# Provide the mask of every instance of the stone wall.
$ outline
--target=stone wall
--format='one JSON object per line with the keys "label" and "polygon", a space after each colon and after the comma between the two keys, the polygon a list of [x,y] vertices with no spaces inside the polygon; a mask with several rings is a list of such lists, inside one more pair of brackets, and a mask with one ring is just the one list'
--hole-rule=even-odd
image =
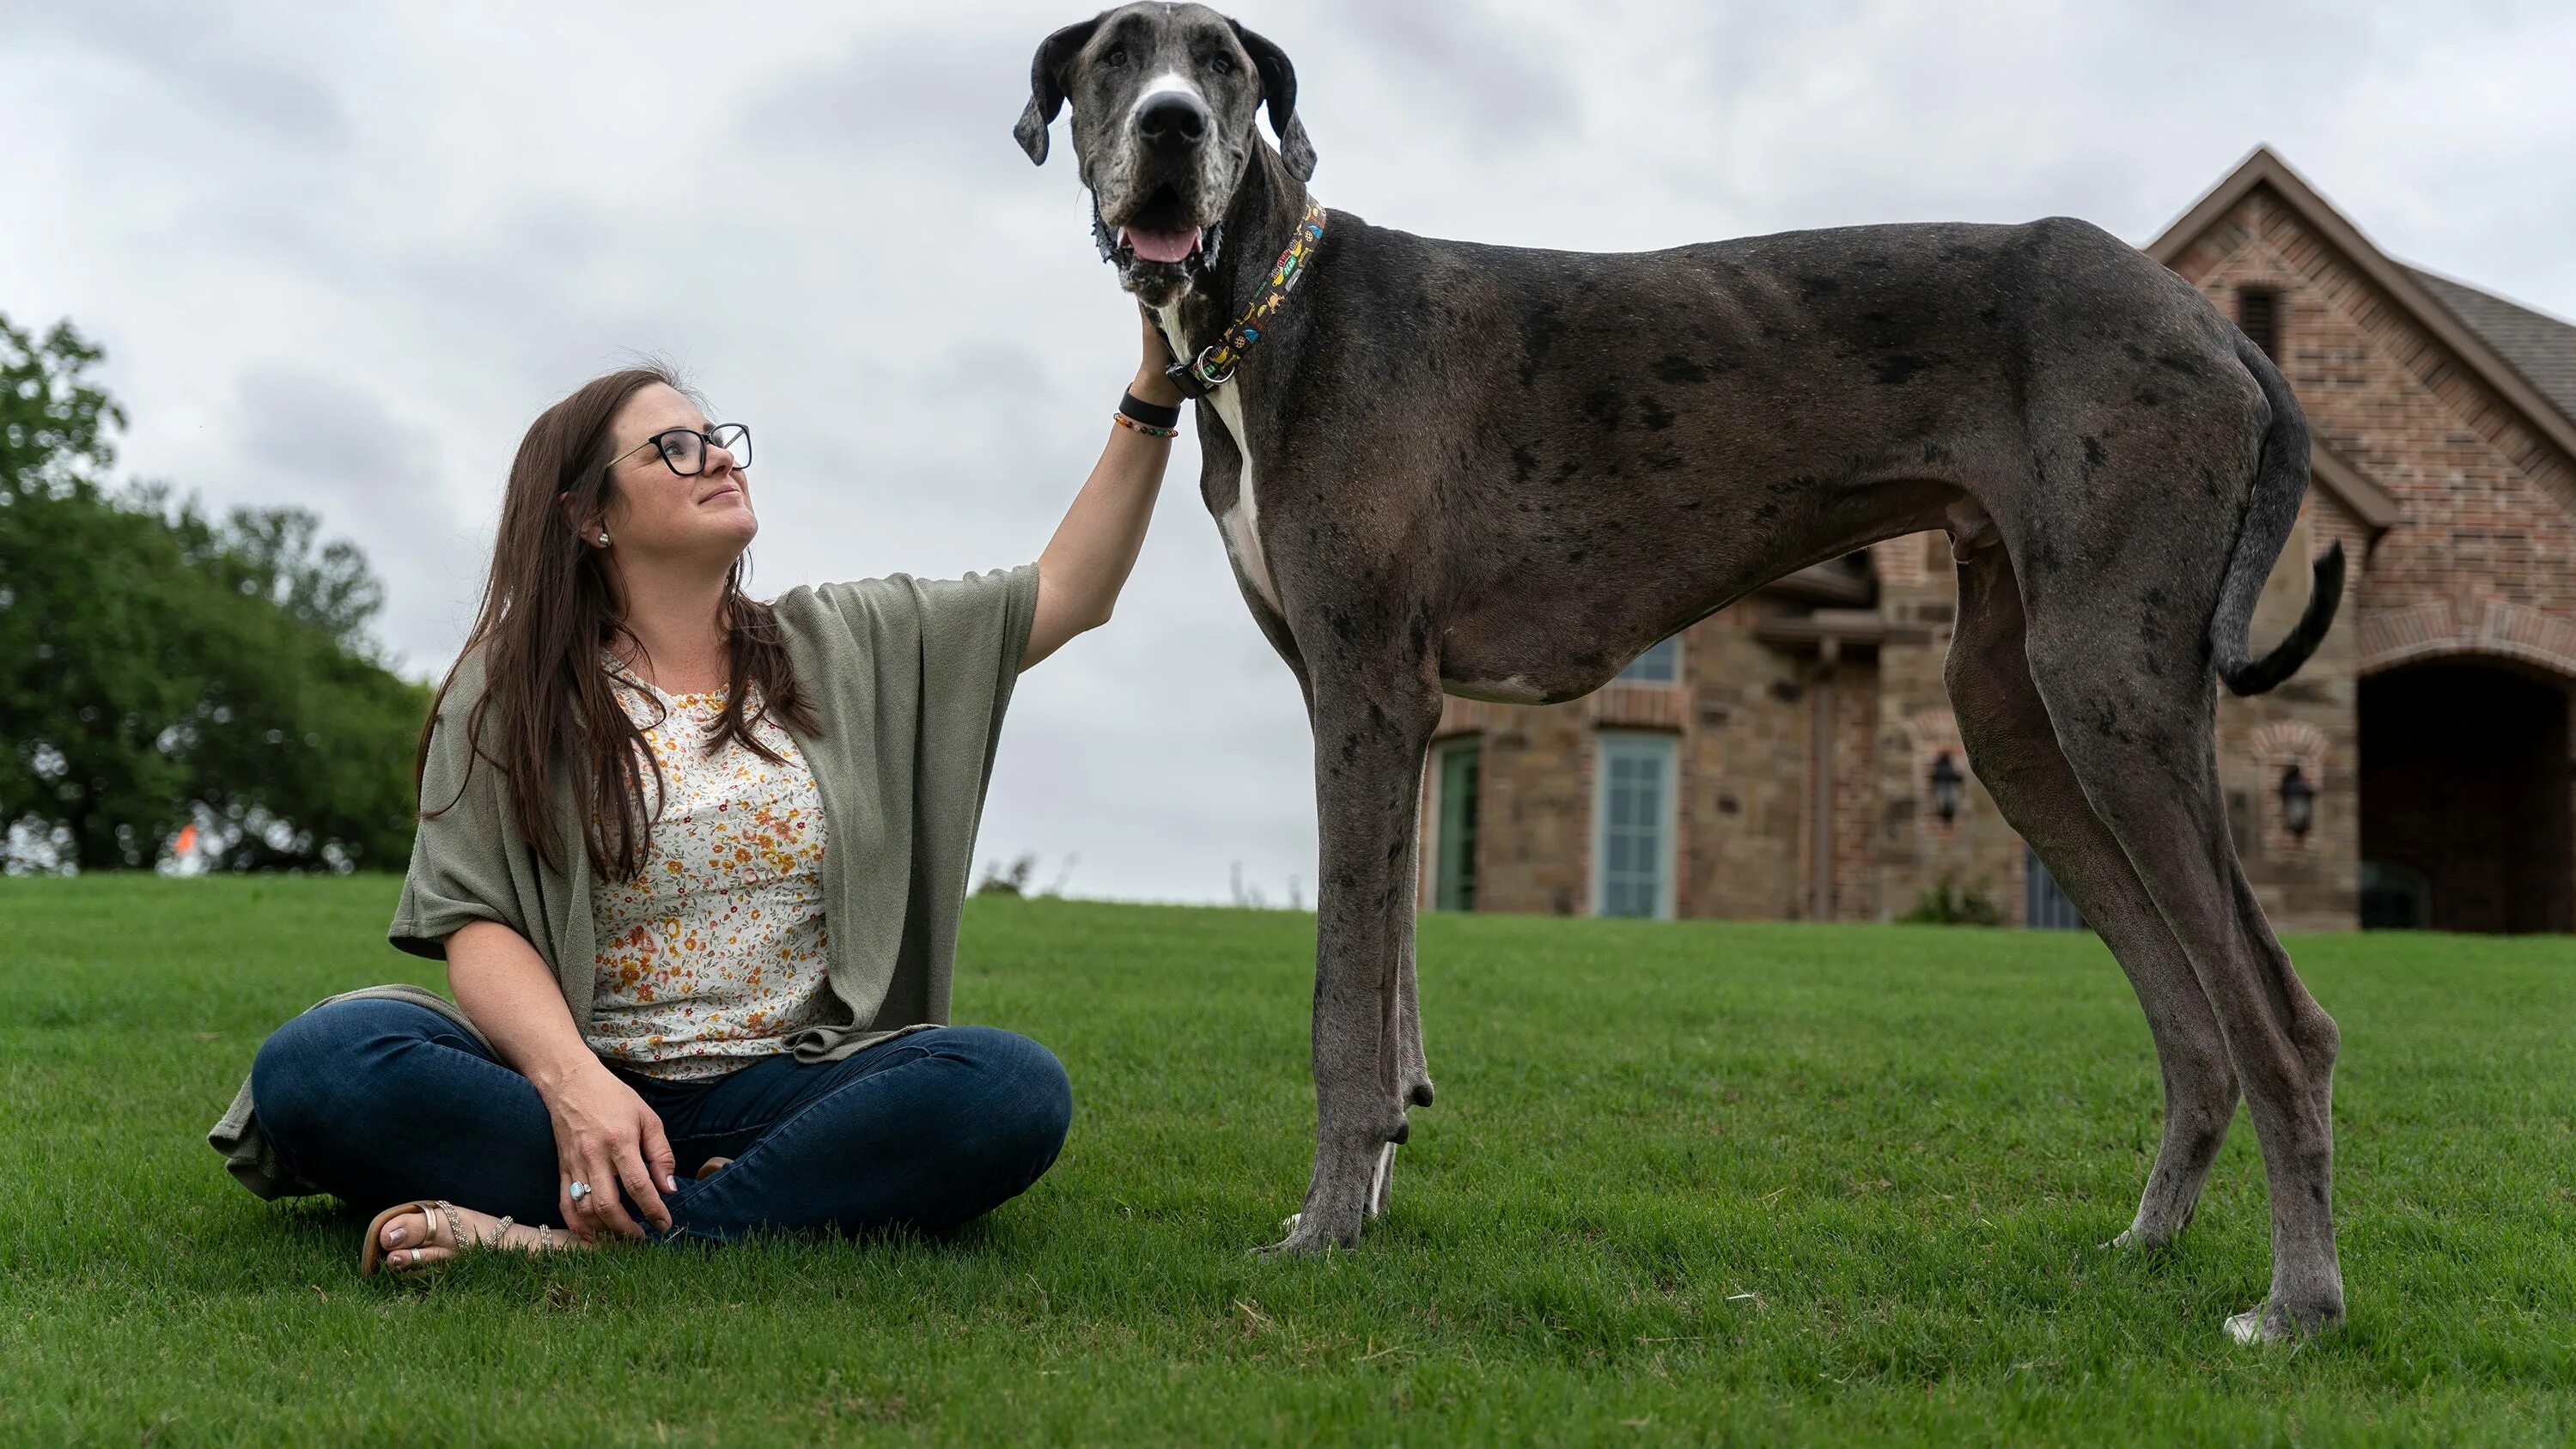
{"label": "stone wall", "polygon": [[[1583,702],[1534,707],[1504,706],[1453,698],[1445,706],[1439,738],[1468,734],[1479,736],[1481,789],[1475,869],[1479,910],[1571,914],[1588,907],[1588,835],[1591,756]],[[1422,891],[1429,892],[1434,850],[1418,851]],[[1428,828],[1421,839],[1435,839]]]}
{"label": "stone wall", "polygon": [[[1976,776],[1959,738],[1943,675],[1956,613],[1955,578],[1946,534],[1926,533],[1885,541],[1870,551],[1880,582],[1880,612],[1892,624],[1919,628],[1920,640],[1888,643],[1878,651],[1880,698],[1874,824],[1880,919],[1895,919],[1912,910],[1921,894],[1946,882],[1984,894],[2016,925],[2022,912],[2022,844]],[[1945,823],[1935,811],[1929,779],[1936,760],[1946,752],[1964,778],[1956,813]]]}
{"label": "stone wall", "polygon": [[[2348,582],[2345,608],[2301,672],[2266,694],[2242,699],[2220,690],[2216,722],[2220,777],[2238,853],[2268,919],[2279,930],[2349,930],[2359,923],[2359,765],[2355,629]],[[2258,602],[2251,634],[2257,656],[2287,635],[2304,612],[2312,590],[2312,559],[2324,546],[2317,536],[2353,523],[2347,510],[2314,488]],[[2303,835],[2289,830],[2279,785],[2292,764],[2316,792],[2310,827]]]}
{"label": "stone wall", "polygon": [[[1801,915],[1810,686],[1798,661],[1754,639],[1754,630],[1779,607],[1756,599],[1702,621],[1683,632],[1679,685],[1614,683],[1578,701],[1548,706],[1512,706],[1453,698],[1445,704],[1438,739],[1474,734],[1482,741],[1478,868],[1480,909],[1575,915],[1589,912],[1595,741],[1602,728],[1661,730],[1676,735],[1678,805],[1674,897],[1676,915],[1779,919]],[[1425,853],[1421,888],[1427,901],[1432,863]]]}
{"label": "stone wall", "polygon": [[1695,916],[1740,919],[1791,919],[1803,916],[1809,683],[1800,661],[1754,638],[1754,630],[1778,607],[1757,598],[1696,623],[1684,638],[1683,662],[1693,709],[1683,754],[1692,762],[1682,806],[1692,822],[1676,908]]}
{"label": "stone wall", "polygon": [[2246,285],[2280,288],[2282,361],[2318,439],[2398,499],[2404,516],[2374,544],[2348,521],[2335,532],[2357,556],[2369,555],[2357,599],[2365,638],[2378,644],[2357,659],[2364,674],[2397,662],[2379,655],[2397,644],[2368,627],[2375,611],[2447,605],[2456,648],[2476,651],[2491,604],[2508,606],[2491,633],[2534,652],[2533,662],[2576,675],[2576,462],[2559,454],[2425,329],[2375,289],[2351,262],[2309,232],[2288,208],[2258,190],[2176,261],[2175,268],[2226,310]]}
{"label": "stone wall", "polygon": [[1834,695],[1834,730],[1831,744],[1834,834],[1831,844],[1832,892],[1829,913],[1834,920],[1863,921],[1882,919],[1872,827],[1878,800],[1876,752],[1882,689],[1874,659],[1846,659],[1838,664],[1829,678]]}
{"label": "stone wall", "polygon": [[[2376,538],[2358,517],[2312,486],[2298,539],[2267,587],[2257,637],[2276,637],[2296,618],[2307,584],[2290,576],[2289,560],[2340,539],[2354,568],[2336,628],[2302,674],[2266,697],[2221,703],[2221,764],[2241,852],[2265,909],[2283,929],[2346,927],[2356,922],[2360,851],[2358,678],[2427,659],[2474,656],[2576,677],[2576,468],[2519,418],[2463,362],[2268,191],[2257,190],[2174,261],[2174,267],[2230,315],[2241,288],[2278,288],[2280,365],[2297,392],[2317,442],[2379,484],[2402,508],[2400,519]],[[2278,778],[2295,723],[2322,734],[2317,825],[2303,841],[2278,828]]]}

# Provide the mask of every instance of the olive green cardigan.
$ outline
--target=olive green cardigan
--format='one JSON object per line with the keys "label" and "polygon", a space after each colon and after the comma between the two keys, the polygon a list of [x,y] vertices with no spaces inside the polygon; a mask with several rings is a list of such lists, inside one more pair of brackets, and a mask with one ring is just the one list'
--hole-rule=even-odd
{"label": "olive green cardigan", "polygon": [[[947,1022],[953,954],[975,837],[1003,717],[1034,618],[1039,573],[1035,565],[929,582],[903,575],[793,589],[774,603],[797,682],[814,703],[825,732],[813,738],[791,730],[818,785],[826,830],[826,977],[833,1003],[825,1022],[786,1038],[798,1061],[838,1060],[885,1038]],[[591,869],[581,830],[587,792],[576,789],[560,756],[552,763],[557,868],[546,868],[516,829],[501,772],[487,756],[470,771],[464,722],[483,690],[481,651],[461,659],[432,731],[420,790],[424,809],[455,801],[441,816],[421,821],[388,940],[403,951],[443,961],[447,936],[471,920],[496,920],[524,936],[553,969],[577,1028],[588,1033],[595,969]],[[239,1182],[264,1198],[320,1191],[284,1168],[258,1127],[247,1079],[208,1138]],[[413,988],[349,992],[411,1000],[471,1026],[445,999]]]}

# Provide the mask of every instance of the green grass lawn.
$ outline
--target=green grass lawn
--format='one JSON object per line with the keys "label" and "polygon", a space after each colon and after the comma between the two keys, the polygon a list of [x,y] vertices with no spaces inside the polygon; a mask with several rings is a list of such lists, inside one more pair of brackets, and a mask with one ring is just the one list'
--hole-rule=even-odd
{"label": "green grass lawn", "polygon": [[1392,1210],[1356,1252],[1281,1264],[1250,1258],[1302,1195],[1313,1129],[1306,1061],[1313,922],[1293,913],[979,899],[962,933],[957,1018],[1028,1031],[1066,1061],[1079,1105],[1064,1157],[1033,1192],[947,1242],[767,1242],[720,1251],[476,1259],[428,1282],[365,1282],[354,1271],[363,1218],[322,1200],[264,1204],[235,1187],[202,1140],[267,1030],[328,992],[393,979],[442,984],[436,968],[384,945],[395,879],[0,881],[0,1438],[12,1442],[693,1442],[1030,1439],[1112,1443],[1783,1440],[2565,1443],[2576,1430],[2576,943],[2358,934],[2293,941],[2304,978],[2341,1024],[2337,1191],[2350,1328],[2296,1348],[2238,1349],[2219,1326],[2265,1288],[2269,1231],[2253,1131],[2240,1119],[2192,1230],[2167,1254],[2117,1257],[2095,1247],[2126,1225],[2158,1136],[2156,1077],[2144,1020],[2110,958],[2088,934],[1427,916],[1420,961],[1437,1106],[1416,1112]]}

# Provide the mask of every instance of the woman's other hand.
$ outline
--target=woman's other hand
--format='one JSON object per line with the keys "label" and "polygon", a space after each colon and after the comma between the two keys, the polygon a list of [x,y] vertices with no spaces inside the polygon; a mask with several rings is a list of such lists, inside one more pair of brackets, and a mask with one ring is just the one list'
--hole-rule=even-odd
{"label": "woman's other hand", "polygon": [[[559,1205],[569,1229],[591,1241],[605,1230],[640,1239],[644,1231],[620,1200],[620,1188],[644,1218],[666,1233],[673,1222],[660,1192],[676,1191],[675,1158],[659,1118],[633,1089],[594,1059],[591,1069],[575,1072],[550,1089],[540,1088],[556,1138],[560,1176]],[[570,1184],[576,1180],[588,1183],[591,1190],[577,1203],[571,1198]]]}
{"label": "woman's other hand", "polygon": [[1128,388],[1139,400],[1163,406],[1178,406],[1183,400],[1183,395],[1164,370],[1172,359],[1171,350],[1149,311],[1139,304],[1138,312],[1142,328],[1143,354],[1136,379]]}
{"label": "woman's other hand", "polygon": [[[446,942],[449,983],[460,1005],[508,1065],[533,1083],[548,1111],[557,1146],[561,1221],[578,1237],[593,1242],[603,1227],[633,1237],[643,1232],[619,1200],[620,1188],[645,1218],[667,1231],[672,1219],[657,1189],[676,1190],[675,1159],[657,1115],[586,1046],[550,965],[516,929],[495,920],[477,919],[457,929]],[[591,1185],[580,1204],[570,1200],[569,1184],[577,1179]]]}

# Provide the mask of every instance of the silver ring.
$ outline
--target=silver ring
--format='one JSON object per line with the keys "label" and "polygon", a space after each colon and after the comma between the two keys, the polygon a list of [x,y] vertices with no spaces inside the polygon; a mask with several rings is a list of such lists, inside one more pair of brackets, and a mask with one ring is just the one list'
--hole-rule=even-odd
{"label": "silver ring", "polygon": [[571,1201],[579,1203],[589,1195],[592,1190],[586,1182],[576,1180],[570,1184],[568,1195]]}

